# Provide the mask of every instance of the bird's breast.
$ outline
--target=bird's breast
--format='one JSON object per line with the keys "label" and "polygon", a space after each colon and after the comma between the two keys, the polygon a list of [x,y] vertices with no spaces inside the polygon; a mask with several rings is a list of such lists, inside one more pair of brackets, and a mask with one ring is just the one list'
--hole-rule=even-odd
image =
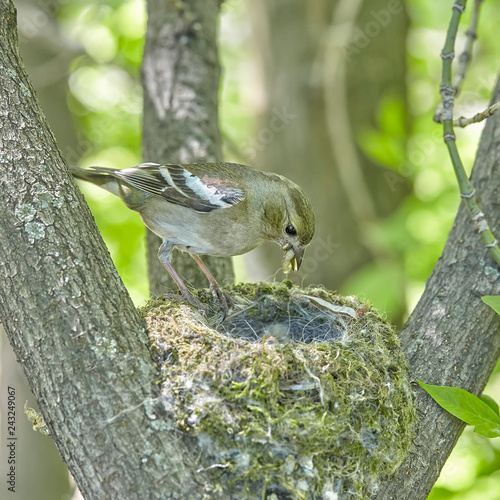
{"label": "bird's breast", "polygon": [[178,248],[194,254],[203,254],[215,256],[228,256],[244,254],[262,243],[262,241],[257,234],[251,230],[250,224],[232,217],[230,213],[223,213],[232,209],[221,209],[206,213],[200,213],[188,208],[166,202],[162,210],[157,207],[150,210],[149,206],[140,212],[143,221],[148,228],[164,240],[170,241]]}

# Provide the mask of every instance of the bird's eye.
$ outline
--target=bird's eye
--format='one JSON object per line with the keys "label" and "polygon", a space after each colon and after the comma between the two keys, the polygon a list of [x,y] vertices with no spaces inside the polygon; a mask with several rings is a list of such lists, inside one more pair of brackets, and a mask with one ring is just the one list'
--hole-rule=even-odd
{"label": "bird's eye", "polygon": [[290,236],[294,236],[298,233],[297,232],[295,228],[292,224],[289,224],[286,228],[285,230],[287,234],[292,235]]}

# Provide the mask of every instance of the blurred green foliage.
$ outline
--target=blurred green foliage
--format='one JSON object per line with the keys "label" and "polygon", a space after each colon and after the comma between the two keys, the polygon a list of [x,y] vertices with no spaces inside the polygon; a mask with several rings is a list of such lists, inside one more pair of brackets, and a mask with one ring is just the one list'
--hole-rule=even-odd
{"label": "blurred green foliage", "polygon": [[[451,165],[441,137],[442,129],[431,120],[437,102],[441,68],[440,54],[453,2],[432,2],[428,0],[415,0],[406,4],[412,19],[408,40],[408,73],[407,78],[411,127],[406,154],[402,146],[406,133],[402,103],[389,94],[381,103],[376,127],[364,130],[357,139],[364,152],[375,161],[413,181],[413,191],[394,214],[372,227],[367,237],[381,242],[387,253],[352,276],[342,291],[365,297],[390,316],[404,300],[409,314],[416,303],[443,248],[459,203],[458,191]],[[80,55],[73,60],[68,81],[68,103],[78,128],[79,142],[76,151],[65,151],[68,161],[80,161],[80,166],[97,165],[125,168],[142,162],[140,149],[142,92],[140,82],[140,69],[146,24],[145,6],[141,0],[111,0],[97,1],[67,0],[61,3],[59,26],[69,43],[81,47]],[[224,138],[224,156],[227,161],[245,161],[246,146],[255,129],[258,115],[265,105],[261,90],[263,84],[247,10],[250,6],[242,0],[228,0],[223,7],[220,31],[220,55],[223,68],[223,80],[220,93],[221,127]],[[81,185],[115,263],[136,304],[142,304],[147,297],[144,231],[139,216],[125,208],[118,199],[92,186]],[[500,498],[500,440],[488,440],[465,431],[429,498],[463,500]],[[479,37],[462,94],[457,103],[457,113],[469,116],[487,106],[499,67],[497,56],[499,49],[497,8],[493,2],[484,2],[480,16]],[[472,166],[482,125],[456,131],[458,144],[465,166]],[[472,6],[470,1],[457,41],[457,53],[464,44],[464,34]],[[499,400],[500,378],[494,375],[486,392]],[[241,277],[245,271],[237,267],[237,275]],[[145,161],[159,161],[153,157]]]}
{"label": "blurred green foliage", "polygon": [[[74,117],[80,140],[75,151],[64,151],[69,162],[79,162],[80,166],[96,165],[124,168],[141,163],[141,133],[142,89],[140,81],[140,71],[146,26],[145,4],[141,0],[93,2],[71,0],[63,3],[59,15],[60,30],[72,45],[81,47],[81,54],[72,61],[68,82],[68,105]],[[81,188],[87,199],[115,264],[133,299],[139,305],[147,299],[148,291],[145,250],[144,227],[138,214],[127,209],[119,199],[97,187],[82,183]]]}

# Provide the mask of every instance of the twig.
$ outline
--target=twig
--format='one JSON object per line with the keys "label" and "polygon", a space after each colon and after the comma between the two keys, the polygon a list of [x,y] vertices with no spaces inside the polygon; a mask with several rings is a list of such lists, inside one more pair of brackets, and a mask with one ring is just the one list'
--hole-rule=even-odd
{"label": "twig", "polygon": [[[460,93],[463,82],[465,78],[466,72],[472,58],[472,48],[474,43],[477,38],[477,26],[480,6],[483,0],[475,0],[474,9],[466,35],[467,39],[464,49],[459,58],[458,70],[453,82],[453,86],[454,96],[457,97]],[[442,123],[443,105],[443,101],[441,100],[438,105],[434,114],[434,121],[438,123]],[[465,1],[464,3],[464,9],[465,7]]]}
{"label": "twig", "polygon": [[469,64],[472,58],[472,48],[474,43],[477,38],[477,25],[480,6],[483,0],[475,0],[474,5],[474,10],[470,22],[468,30],[466,32],[466,43],[464,49],[459,58],[459,62],[457,72],[453,81],[453,88],[455,93],[455,97],[459,95],[466,73]]}
{"label": "twig", "polygon": [[452,63],[454,56],[454,50],[455,40],[461,16],[465,8],[466,0],[455,0],[452,10],[452,15],[448,29],[444,46],[441,55],[443,61],[440,91],[442,97],[443,111],[442,115],[443,127],[443,138],[447,146],[460,189],[460,194],[466,205],[486,247],[497,263],[500,265],[500,251],[497,241],[489,228],[484,214],[480,208],[475,194],[476,192],[466,173],[457,148],[453,125],[453,113],[455,90],[452,86]]}
{"label": "twig", "polygon": [[453,120],[453,124],[455,127],[459,127],[463,128],[469,125],[474,123],[478,123],[486,119],[491,116],[495,113],[500,109],[500,101],[494,104],[485,110],[476,114],[469,118],[462,116]]}

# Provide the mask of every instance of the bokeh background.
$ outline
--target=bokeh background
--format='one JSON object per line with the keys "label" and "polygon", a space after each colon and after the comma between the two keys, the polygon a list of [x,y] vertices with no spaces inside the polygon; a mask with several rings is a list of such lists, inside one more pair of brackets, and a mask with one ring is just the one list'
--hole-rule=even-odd
{"label": "bokeh background", "polygon": [[[453,1],[414,0],[406,3],[396,0],[228,0],[223,4],[220,25],[220,58],[223,69],[220,93],[220,122],[224,143],[224,159],[287,175],[305,188],[315,206],[318,222],[317,233],[295,282],[303,284],[321,283],[344,294],[355,294],[369,301],[397,325],[402,325],[415,305],[442,250],[460,201],[457,187],[439,126],[431,120],[438,98],[441,69],[440,55]],[[144,1],[17,0],[21,53],[57,140],[68,163],[126,168],[145,161],[168,162],[168,158],[141,158],[141,124],[142,96],[140,70],[146,25],[146,11]],[[126,209],[119,200],[93,186],[81,185],[116,267],[137,306],[148,298],[144,228],[138,215]],[[500,500],[500,438],[489,440],[465,430],[429,498],[463,500]],[[28,422],[23,422],[19,458],[22,462],[17,499],[70,499],[73,488],[50,438],[32,433]],[[469,116],[487,107],[500,68],[497,5],[486,0],[482,8],[474,58],[455,112]],[[282,280],[279,249],[263,247],[234,260],[237,281]],[[458,144],[465,166],[472,168],[482,124],[456,131]],[[2,340],[2,387],[14,384],[21,390],[21,373],[12,361],[4,336]],[[500,378],[497,369],[484,393],[500,400]],[[472,8],[470,1],[456,46],[459,53]],[[30,406],[36,406],[31,395],[23,389]]]}

